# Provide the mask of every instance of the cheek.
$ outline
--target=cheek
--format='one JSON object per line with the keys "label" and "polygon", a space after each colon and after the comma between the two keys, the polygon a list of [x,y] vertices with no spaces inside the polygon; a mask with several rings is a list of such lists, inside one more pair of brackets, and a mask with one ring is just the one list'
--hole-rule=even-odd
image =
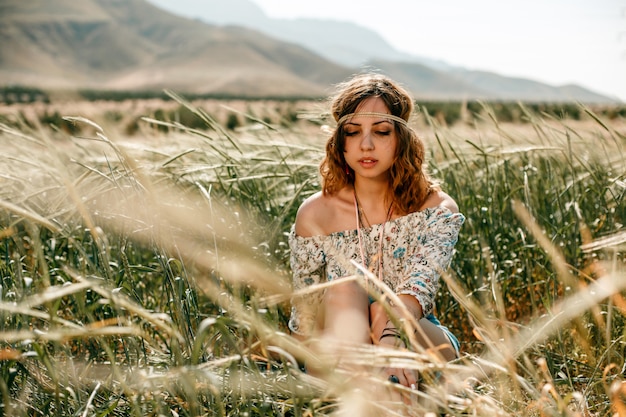
{"label": "cheek", "polygon": [[357,147],[359,146],[357,142],[356,144],[356,141],[352,141],[348,140],[349,141],[345,141],[343,145],[343,150],[344,154],[350,152],[350,151],[355,149],[355,145]]}
{"label": "cheek", "polygon": [[398,142],[397,139],[394,139],[383,145],[383,149],[388,152],[393,154],[393,156],[395,156],[397,151],[398,146]]}
{"label": "cheek", "polygon": [[398,149],[400,146],[399,140],[397,136],[396,136],[392,142],[393,149],[394,153],[394,156],[397,153]]}

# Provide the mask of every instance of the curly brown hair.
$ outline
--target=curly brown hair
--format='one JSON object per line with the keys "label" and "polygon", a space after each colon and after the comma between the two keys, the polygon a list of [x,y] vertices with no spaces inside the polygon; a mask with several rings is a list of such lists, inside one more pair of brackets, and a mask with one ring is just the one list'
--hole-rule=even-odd
{"label": "curly brown hair", "polygon": [[[393,122],[398,142],[394,163],[389,172],[389,186],[392,193],[393,208],[396,213],[408,214],[417,211],[424,203],[429,195],[437,186],[425,171],[424,166],[425,149],[423,143],[412,128],[403,123]],[[331,111],[336,123],[345,115],[355,113],[360,104],[367,98],[377,97],[383,100],[390,113],[407,121],[414,109],[413,100],[406,90],[389,78],[380,74],[360,74],[340,85],[338,92],[331,100]],[[345,133],[343,124],[338,124],[326,145],[326,155],[319,168],[322,178],[322,192],[326,195],[333,195],[346,186],[354,184],[354,172],[347,165],[344,155]]]}

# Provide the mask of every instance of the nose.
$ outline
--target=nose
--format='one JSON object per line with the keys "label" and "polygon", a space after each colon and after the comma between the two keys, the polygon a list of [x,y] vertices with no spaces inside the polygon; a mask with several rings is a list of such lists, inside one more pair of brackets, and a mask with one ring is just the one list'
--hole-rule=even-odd
{"label": "nose", "polygon": [[371,132],[368,132],[363,135],[363,138],[361,142],[361,149],[364,150],[370,150],[374,149],[374,144]]}

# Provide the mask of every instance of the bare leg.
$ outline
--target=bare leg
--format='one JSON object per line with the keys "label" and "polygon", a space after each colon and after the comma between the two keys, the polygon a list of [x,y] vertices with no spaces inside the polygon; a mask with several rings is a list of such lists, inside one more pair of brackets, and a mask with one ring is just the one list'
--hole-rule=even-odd
{"label": "bare leg", "polygon": [[307,369],[310,374],[320,376],[332,370],[339,364],[350,357],[351,346],[363,344],[370,344],[369,304],[366,292],[357,282],[347,280],[344,282],[338,281],[326,290],[318,318],[318,325],[321,337],[315,339],[313,348],[320,355],[321,364],[307,363]]}
{"label": "bare leg", "polygon": [[333,341],[343,344],[354,344],[371,343],[370,338],[369,311],[369,303],[366,291],[360,285],[354,281],[347,281],[344,283],[339,283],[329,288],[325,294],[324,301],[323,333],[325,338],[329,338]]}
{"label": "bare leg", "polygon": [[[369,303],[367,292],[355,281],[345,281],[328,288],[323,301],[322,336],[319,351],[326,353],[328,367],[317,370],[317,375],[325,376],[331,387],[336,388],[339,400],[339,409],[336,416],[349,416],[372,417],[381,415],[380,410],[371,405],[378,404],[383,400],[389,401],[390,397],[387,390],[376,384],[372,384],[369,377],[371,370],[368,366],[350,361],[355,354],[351,347],[366,344],[371,344],[369,316]],[[335,368],[340,368],[342,372],[334,372]]]}

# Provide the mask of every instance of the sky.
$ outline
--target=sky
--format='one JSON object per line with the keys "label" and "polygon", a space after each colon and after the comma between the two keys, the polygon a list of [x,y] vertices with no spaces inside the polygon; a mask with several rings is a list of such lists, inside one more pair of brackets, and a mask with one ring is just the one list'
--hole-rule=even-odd
{"label": "sky", "polygon": [[475,70],[488,70],[508,76],[517,76],[555,85],[561,85],[573,83],[626,102],[626,0],[364,0],[352,1],[330,0],[252,0],[271,18],[319,18],[353,22],[376,31],[396,49],[425,57],[439,59],[449,64]]}

